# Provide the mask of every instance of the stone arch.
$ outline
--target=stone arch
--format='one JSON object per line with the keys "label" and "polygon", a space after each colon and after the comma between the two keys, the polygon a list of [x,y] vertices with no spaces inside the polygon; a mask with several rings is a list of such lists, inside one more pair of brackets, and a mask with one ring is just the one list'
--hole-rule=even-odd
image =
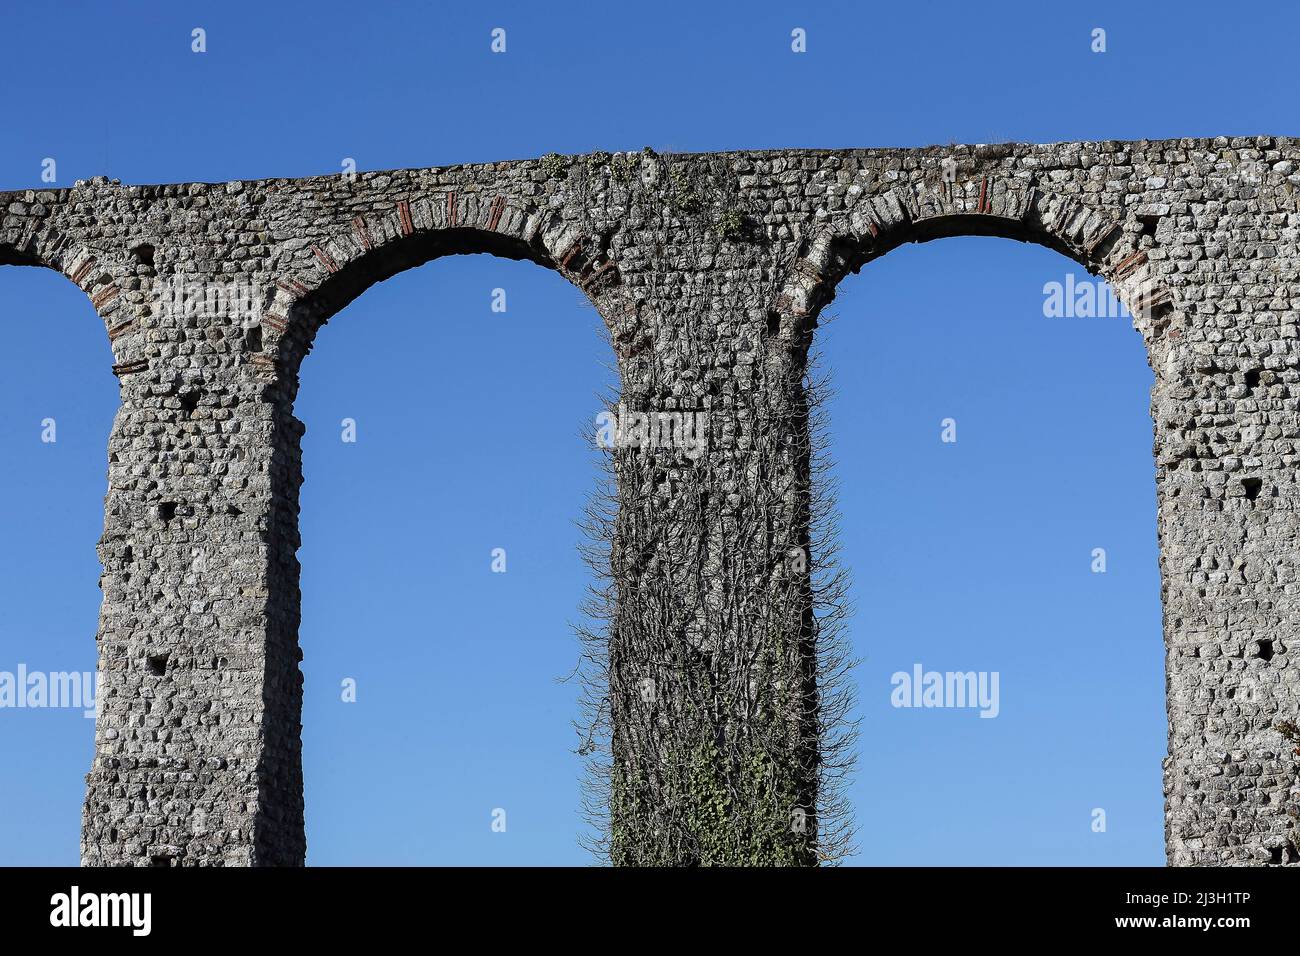
{"label": "stone arch", "polygon": [[773,305],[773,325],[785,335],[814,324],[821,309],[834,298],[839,281],[902,244],[960,236],[995,236],[1043,245],[1066,256],[1107,281],[1130,312],[1151,356],[1156,342],[1164,336],[1173,341],[1181,336],[1181,309],[1173,293],[1154,266],[1155,240],[1146,234],[1146,225],[1137,219],[1122,220],[1075,197],[1050,193],[1023,179],[987,177],[960,182],[944,181],[894,187],[875,195],[864,195],[807,239]]}
{"label": "stone arch", "polygon": [[149,361],[134,348],[133,335],[139,328],[138,316],[128,303],[128,297],[123,294],[125,267],[118,257],[99,248],[76,241],[47,220],[33,217],[20,229],[0,230],[0,265],[36,266],[50,269],[64,276],[85,294],[104,323],[114,360],[112,370],[119,379],[146,369]]}
{"label": "stone arch", "polygon": [[515,260],[527,260],[558,272],[584,293],[604,318],[617,343],[635,335],[626,319],[635,317],[635,310],[624,307],[616,291],[622,282],[618,265],[609,255],[610,232],[596,234],[556,214],[497,195],[448,192],[442,197],[398,201],[386,214],[354,217],[348,229],[337,231],[325,241],[311,245],[294,269],[278,277],[261,319],[259,340],[249,349],[247,362],[264,382],[278,382],[284,375],[294,393],[300,363],[310,349],[316,333],[327,320],[373,284],[446,255],[486,253]]}
{"label": "stone arch", "polygon": [[268,743],[255,772],[263,781],[264,805],[258,807],[253,857],[259,863],[301,865],[305,858],[305,820],[301,728],[303,685],[299,631],[301,620],[300,493],[305,471],[300,443],[306,429],[295,413],[301,365],[322,326],[373,285],[445,256],[484,254],[533,263],[557,272],[586,296],[602,318],[620,358],[649,335],[638,311],[623,294],[620,269],[609,253],[614,230],[595,230],[578,219],[491,192],[452,192],[395,201],[387,211],[355,216],[344,226],[303,242],[290,267],[268,270],[277,278],[266,290],[259,323],[246,334],[240,363],[240,388],[259,394],[271,427],[266,523],[276,531],[270,543],[266,573],[269,591],[265,681],[275,692],[266,696],[260,732]]}
{"label": "stone arch", "polygon": [[[1038,244],[1060,253],[1106,281],[1132,316],[1154,375],[1150,411],[1155,437],[1157,510],[1154,524],[1158,537],[1166,685],[1165,710],[1170,729],[1170,754],[1174,755],[1177,738],[1174,726],[1187,712],[1182,690],[1173,690],[1186,664],[1176,658],[1176,624],[1171,623],[1169,591],[1183,569],[1171,563],[1170,539],[1179,533],[1177,503],[1171,504],[1170,456],[1161,433],[1173,407],[1168,396],[1177,391],[1189,392],[1200,371],[1190,343],[1182,341],[1186,330],[1198,329],[1196,288],[1185,302],[1182,275],[1155,233],[1151,219],[1135,207],[1121,215],[1098,194],[1096,199],[1045,191],[1028,178],[987,176],[965,181],[928,181],[895,185],[878,193],[860,194],[842,209],[819,214],[784,275],[768,313],[768,333],[781,339],[780,359],[802,375],[821,311],[835,298],[840,281],[903,244],[964,236],[991,236]],[[1175,757],[1165,757],[1166,850],[1171,863],[1187,863],[1183,842],[1184,810],[1174,810],[1169,791],[1183,783],[1177,774],[1194,777],[1202,771],[1171,770]]]}

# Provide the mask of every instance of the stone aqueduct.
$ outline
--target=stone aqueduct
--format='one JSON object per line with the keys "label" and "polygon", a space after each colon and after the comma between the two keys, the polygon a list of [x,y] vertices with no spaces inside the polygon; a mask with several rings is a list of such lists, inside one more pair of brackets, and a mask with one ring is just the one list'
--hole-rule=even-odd
{"label": "stone aqueduct", "polygon": [[[1284,808],[1292,782],[1288,753],[1271,726],[1300,705],[1300,604],[1297,463],[1300,381],[1300,141],[1284,137],[659,155],[649,151],[225,184],[125,185],[99,178],[64,189],[1,193],[0,262],[57,269],[89,295],[110,337],[122,400],[111,434],[98,646],[102,699],[82,821],[85,865],[292,865],[304,862],[297,516],[303,427],[292,414],[300,365],[320,325],[371,284],[445,254],[486,253],[533,261],[570,279],[603,316],[618,360],[624,406],[641,410],[710,410],[710,446],[698,460],[669,447],[617,455],[618,514],[611,516],[606,670],[612,860],[618,863],[815,863],[826,791],[819,754],[828,732],[817,665],[816,567],[790,561],[813,541],[806,360],[818,315],[842,278],[901,243],[977,233],[1045,244],[1107,279],[1133,312],[1156,377],[1152,397],[1169,728],[1164,774],[1167,860],[1174,865],[1294,863]],[[256,318],[189,314],[162,306],[177,285],[235,282],[262,290]],[[701,812],[717,792],[726,795],[723,819]],[[787,825],[790,806],[807,807],[807,829]],[[660,690],[652,703],[635,692],[649,675]]]}

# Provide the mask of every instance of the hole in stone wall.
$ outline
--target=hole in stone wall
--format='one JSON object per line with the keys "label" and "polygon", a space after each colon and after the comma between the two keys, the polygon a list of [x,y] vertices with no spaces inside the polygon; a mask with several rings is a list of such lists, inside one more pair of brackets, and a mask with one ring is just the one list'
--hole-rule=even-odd
{"label": "hole in stone wall", "polygon": [[1243,478],[1241,483],[1247,500],[1256,500],[1261,492],[1262,488],[1262,479],[1253,477],[1251,478]]}
{"label": "hole in stone wall", "polygon": [[1089,258],[1098,263],[1104,262],[1121,240],[1123,236],[1123,230],[1114,230],[1099,243],[1093,247],[1089,253]]}
{"label": "hole in stone wall", "polygon": [[1261,370],[1257,368],[1246,371],[1244,379],[1248,394],[1253,393],[1260,383]]}
{"label": "hole in stone wall", "polygon": [[182,410],[187,414],[192,415],[198,406],[201,396],[201,392],[197,390],[192,390],[183,392],[179,395],[179,400]]}
{"label": "hole in stone wall", "polygon": [[149,673],[155,676],[165,676],[169,657],[168,652],[147,656],[146,662]]}
{"label": "hole in stone wall", "polygon": [[176,502],[163,502],[158,505],[157,510],[158,516],[164,524],[170,522],[175,516],[178,507]]}
{"label": "hole in stone wall", "polygon": [[1172,301],[1167,301],[1156,305],[1147,306],[1147,315],[1150,320],[1154,322],[1164,319],[1174,311],[1174,307]]}
{"label": "hole in stone wall", "polygon": [[129,543],[124,546],[121,556],[121,560],[123,567],[121,572],[122,582],[124,586],[129,584],[132,576],[129,569],[134,559],[133,546]]}
{"label": "hole in stone wall", "polygon": [[261,326],[253,326],[245,329],[245,351],[251,353],[260,353],[263,349],[263,335]]}
{"label": "hole in stone wall", "polygon": [[146,243],[136,246],[130,250],[132,254],[139,265],[152,269],[154,266],[155,249],[152,245]]}
{"label": "hole in stone wall", "polygon": [[175,865],[173,856],[164,854],[162,855],[154,855],[150,857],[150,867],[171,867]]}
{"label": "hole in stone wall", "polygon": [[1274,654],[1274,647],[1272,639],[1265,639],[1257,642],[1255,656],[1267,662],[1273,658]]}

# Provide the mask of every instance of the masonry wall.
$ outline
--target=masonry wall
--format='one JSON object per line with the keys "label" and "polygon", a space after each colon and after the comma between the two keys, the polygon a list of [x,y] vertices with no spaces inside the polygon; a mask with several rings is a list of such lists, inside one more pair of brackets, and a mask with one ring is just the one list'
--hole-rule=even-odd
{"label": "masonry wall", "polygon": [[[0,263],[54,267],[90,294],[112,340],[122,402],[110,440],[99,653],[103,689],[83,821],[83,861],[90,865],[294,865],[303,862],[297,511],[302,427],[293,416],[298,370],[323,322],[372,283],[441,255],[486,251],[554,268],[583,290],[606,320],[621,372],[623,407],[649,413],[707,413],[707,452],[636,442],[613,449],[611,510],[599,524],[608,622],[597,641],[595,777],[609,816],[604,852],[620,864],[817,863],[843,848],[845,820],[833,773],[851,742],[838,718],[835,604],[818,585],[834,579],[820,535],[814,411],[803,376],[819,313],[841,279],[901,243],[983,233],[1049,245],[1107,278],[1134,313],[1156,377],[1151,403],[1167,671],[1166,847],[1171,864],[1295,863],[1285,812],[1295,775],[1273,723],[1300,710],[1295,638],[1297,367],[1297,145],[1285,137],[1231,139],[685,155],[609,154],[293,180],[140,187],[95,180],[68,190],[0,193]],[[186,314],[177,290],[227,290],[223,306]]]}

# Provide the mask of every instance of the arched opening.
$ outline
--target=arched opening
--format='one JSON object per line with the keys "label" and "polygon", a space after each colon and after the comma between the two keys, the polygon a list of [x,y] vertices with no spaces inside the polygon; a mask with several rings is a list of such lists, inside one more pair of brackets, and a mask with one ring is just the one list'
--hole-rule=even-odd
{"label": "arched opening", "polygon": [[[857,614],[851,626],[859,667],[861,773],[849,792],[860,826],[860,865],[1159,865],[1164,862],[1161,763],[1166,750],[1165,687],[1150,403],[1153,378],[1140,337],[1105,282],[1050,249],[970,236],[895,249],[838,286],[838,299],[822,312],[816,344],[835,394],[827,406],[843,522],[843,563],[853,569]],[[979,699],[960,699],[973,686]]]}
{"label": "arched opening", "polygon": [[[6,466],[0,470],[0,538],[5,544],[0,560],[0,743],[10,768],[0,792],[0,863],[11,865],[76,865],[86,769],[91,764],[95,734],[94,703],[97,623],[101,600],[95,545],[103,528],[107,440],[119,399],[104,324],[85,294],[61,276],[43,268],[0,268],[0,318],[5,334],[5,372],[0,377],[0,444]],[[32,258],[0,254],[0,261],[34,265]]]}
{"label": "arched opening", "polygon": [[[304,790],[308,864],[574,864],[589,859],[580,847],[582,763],[573,726],[579,687],[561,679],[573,671],[580,651],[572,627],[590,579],[577,551],[583,537],[576,523],[595,479],[591,441],[601,392],[617,385],[598,315],[572,285],[547,270],[493,255],[459,255],[409,268],[452,248],[444,238],[364,267],[338,296],[349,304],[316,339],[301,372],[294,414],[302,423],[301,551]],[[404,268],[406,273],[359,292]]]}

